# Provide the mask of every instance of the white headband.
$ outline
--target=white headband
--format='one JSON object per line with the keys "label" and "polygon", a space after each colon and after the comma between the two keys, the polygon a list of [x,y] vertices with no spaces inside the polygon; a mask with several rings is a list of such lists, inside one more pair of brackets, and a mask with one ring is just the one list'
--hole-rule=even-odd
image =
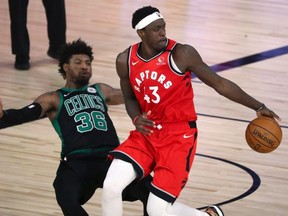
{"label": "white headband", "polygon": [[136,30],[139,30],[144,28],[148,25],[156,20],[163,18],[163,17],[159,12],[155,12],[147,16],[138,22],[136,26],[135,27]]}

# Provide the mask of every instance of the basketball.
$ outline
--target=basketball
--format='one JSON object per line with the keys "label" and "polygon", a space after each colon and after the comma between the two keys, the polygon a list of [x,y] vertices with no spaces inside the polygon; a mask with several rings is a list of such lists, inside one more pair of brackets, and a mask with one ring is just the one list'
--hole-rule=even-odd
{"label": "basketball", "polygon": [[248,125],[246,129],[245,135],[246,141],[251,148],[255,151],[261,153],[268,153],[273,151],[280,145],[282,138],[282,131],[280,126],[274,119],[267,117],[258,117],[251,121]]}

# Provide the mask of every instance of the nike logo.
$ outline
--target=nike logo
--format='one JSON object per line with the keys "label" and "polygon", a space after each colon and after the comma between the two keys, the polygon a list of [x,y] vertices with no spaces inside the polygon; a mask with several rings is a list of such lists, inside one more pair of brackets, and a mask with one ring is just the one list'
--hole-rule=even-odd
{"label": "nike logo", "polygon": [[30,109],[31,109],[35,107],[36,106],[32,104],[27,107]]}
{"label": "nike logo", "polygon": [[183,137],[184,138],[186,139],[194,136],[194,134],[192,135],[188,135],[184,134]]}
{"label": "nike logo", "polygon": [[137,62],[132,62],[132,64],[133,66],[137,64],[139,61],[135,61]]}
{"label": "nike logo", "polygon": [[71,92],[70,92],[66,94],[64,94],[64,97],[68,96]]}

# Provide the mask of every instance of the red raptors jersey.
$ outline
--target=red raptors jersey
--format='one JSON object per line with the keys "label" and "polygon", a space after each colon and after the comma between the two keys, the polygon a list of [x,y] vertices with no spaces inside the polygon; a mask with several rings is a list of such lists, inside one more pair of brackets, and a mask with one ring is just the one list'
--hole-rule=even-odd
{"label": "red raptors jersey", "polygon": [[166,50],[160,53],[148,60],[141,58],[138,54],[138,48],[140,43],[135,44],[130,47],[128,59],[129,65],[129,73],[131,85],[140,104],[143,112],[151,111],[149,118],[153,120],[157,123],[168,123],[190,121],[195,121],[197,118],[194,106],[193,99],[194,95],[191,80],[191,72],[189,71],[182,73],[175,69],[172,64],[172,54],[171,52],[177,43],[172,40],[167,40],[167,45]]}

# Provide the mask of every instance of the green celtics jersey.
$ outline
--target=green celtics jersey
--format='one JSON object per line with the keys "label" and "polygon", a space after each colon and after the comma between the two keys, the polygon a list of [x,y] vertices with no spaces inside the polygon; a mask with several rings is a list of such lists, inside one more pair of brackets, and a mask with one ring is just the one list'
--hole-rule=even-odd
{"label": "green celtics jersey", "polygon": [[70,89],[66,88],[58,89],[57,92],[60,97],[60,101],[58,111],[56,117],[52,123],[54,128],[62,141],[62,145],[61,158],[64,159],[71,156],[86,156],[105,157],[109,151],[119,145],[119,140],[114,126],[107,112],[108,108],[106,104],[103,96],[96,84],[90,86],[86,86],[79,89]]}

